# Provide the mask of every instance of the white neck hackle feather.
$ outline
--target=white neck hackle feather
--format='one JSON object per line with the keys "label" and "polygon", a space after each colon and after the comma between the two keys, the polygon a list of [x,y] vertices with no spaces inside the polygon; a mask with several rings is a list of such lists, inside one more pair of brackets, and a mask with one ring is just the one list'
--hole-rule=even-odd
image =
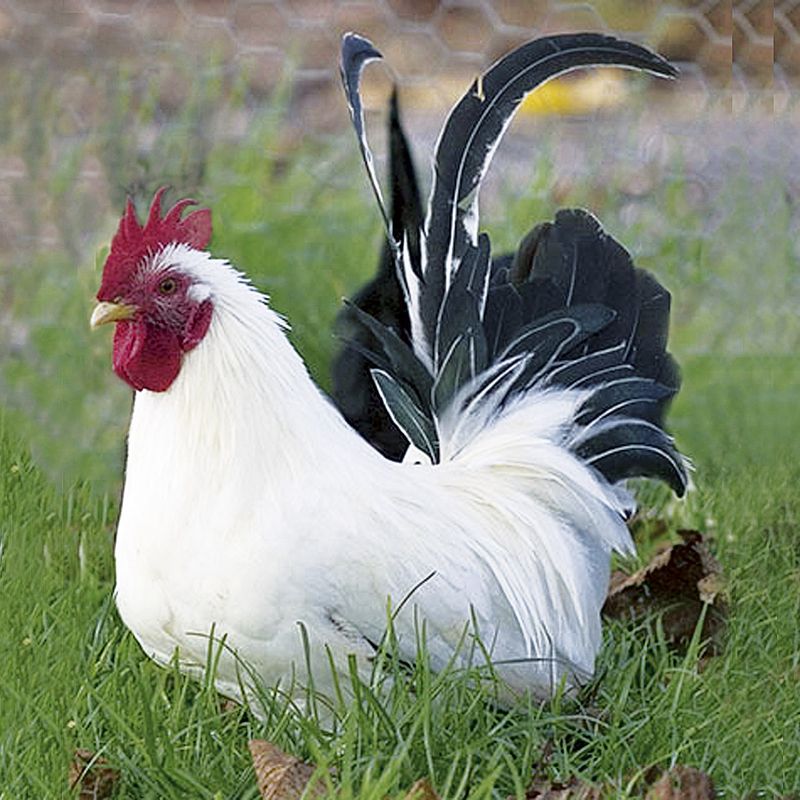
{"label": "white neck hackle feather", "polygon": [[[356,434],[314,384],[285,334],[285,325],[256,290],[227,263],[179,244],[165,249],[155,259],[191,275],[196,299],[212,298],[213,319],[204,340],[184,357],[180,374],[166,393],[138,392],[131,423],[125,489],[117,542],[118,603],[122,616],[149,654],[165,662],[177,646],[187,668],[204,665],[210,625],[268,686],[304,666],[298,621],[309,634],[317,687],[331,688],[324,646],[329,645],[343,670],[350,651],[364,664],[386,627],[386,598],[396,606],[414,586],[424,581],[393,624],[405,658],[415,653],[414,606],[425,619],[432,666],[444,666],[471,618],[497,661],[524,660],[498,670],[513,690],[550,694],[560,678],[572,683],[591,674],[600,639],[599,611],[607,589],[610,551],[632,549],[618,493],[565,448],[582,393],[562,391],[534,392],[500,415],[491,409],[466,426],[457,424],[457,408],[439,430],[450,460],[437,466],[398,464],[385,460]],[[216,680],[223,692],[239,695],[236,660],[224,656]],[[448,426],[458,442],[447,451]]]}

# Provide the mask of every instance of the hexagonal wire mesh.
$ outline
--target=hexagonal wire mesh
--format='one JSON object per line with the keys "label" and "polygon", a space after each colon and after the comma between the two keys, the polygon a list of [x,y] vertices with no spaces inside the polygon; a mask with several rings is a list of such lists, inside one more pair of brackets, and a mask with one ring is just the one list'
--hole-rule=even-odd
{"label": "hexagonal wire mesh", "polygon": [[[258,110],[272,102],[281,81],[290,83],[285,141],[313,132],[341,131],[347,124],[337,76],[337,52],[340,33],[353,28],[372,38],[384,52],[390,71],[374,70],[366,89],[369,108],[382,108],[390,79],[399,83],[409,115],[433,128],[476,71],[518,43],[546,32],[580,30],[613,32],[653,46],[682,67],[680,86],[659,94],[659,111],[707,116],[719,107],[739,111],[757,102],[762,112],[787,110],[800,73],[800,4],[796,0],[719,2],[715,0],[595,0],[589,3],[560,0],[139,0],[0,0],[0,62],[6,75],[0,131],[0,211],[4,224],[0,240],[3,252],[63,244],[46,210],[49,192],[40,180],[66,153],[81,160],[78,179],[96,189],[106,186],[118,206],[121,186],[134,186],[144,179],[126,159],[143,157],[165,128],[175,124],[191,103],[207,105],[194,110],[201,149],[215,139],[242,136]],[[553,110],[588,115],[615,105],[615,81],[595,86],[596,96],[572,109],[556,104]],[[121,120],[127,107],[141,111],[138,125],[75,156],[75,146],[104,135],[112,119]],[[182,178],[181,185],[197,184],[199,176],[174,170],[166,178]],[[39,213],[32,229],[29,218],[35,195]]]}
{"label": "hexagonal wire mesh", "polygon": [[[303,151],[308,182],[298,191],[270,182],[272,207],[280,203],[296,215],[288,222],[231,219],[230,228],[259,240],[257,261],[274,246],[273,231],[283,231],[277,247],[291,250],[293,230],[303,228],[308,198],[361,186],[364,201],[360,219],[341,223],[362,226],[371,244],[359,258],[367,275],[379,243],[378,226],[357,161],[337,68],[340,35],[354,29],[371,38],[385,55],[386,65],[368,69],[364,90],[376,152],[382,153],[382,124],[391,83],[397,83],[420,168],[426,161],[444,114],[480,69],[512,47],[541,33],[592,30],[614,33],[656,48],[680,66],[681,78],[672,84],[609,70],[578,74],[526,102],[491,172],[485,195],[488,219],[508,248],[533,220],[504,215],[510,198],[534,197],[545,215],[564,202],[595,209],[646,265],[660,271],[675,293],[677,349],[686,351],[787,349],[800,343],[794,320],[800,289],[787,268],[795,264],[799,178],[796,93],[800,76],[800,0],[591,0],[125,0],[0,0],[0,286],[0,359],[23,361],[54,300],[26,306],[25,299],[45,283],[66,289],[77,281],[87,303],[97,276],[91,262],[109,237],[127,191],[142,198],[163,182],[212,204],[225,225],[226,185],[254,191],[238,208],[265,208],[256,185],[283,173]],[[326,336],[333,309],[293,319],[299,341],[314,355],[313,339]],[[753,264],[772,265],[773,276],[758,313],[750,308]],[[309,285],[324,272],[324,248],[293,266]],[[31,393],[17,396],[14,380],[0,370],[0,405],[25,405]],[[269,264],[263,266],[262,282],[279,299],[283,277],[271,284]],[[42,358],[42,394],[58,369]],[[246,161],[243,143],[259,141],[261,157]],[[328,275],[337,297],[354,287]],[[308,142],[321,144],[308,159]],[[238,264],[252,273],[257,264]]]}

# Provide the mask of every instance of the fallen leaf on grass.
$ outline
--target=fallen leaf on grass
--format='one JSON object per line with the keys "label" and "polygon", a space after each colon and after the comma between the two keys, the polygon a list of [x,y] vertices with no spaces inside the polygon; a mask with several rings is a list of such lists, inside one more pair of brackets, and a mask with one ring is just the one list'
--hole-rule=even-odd
{"label": "fallen leaf on grass", "polygon": [[70,792],[78,791],[78,799],[83,800],[104,800],[110,798],[119,779],[120,775],[118,771],[110,767],[107,760],[86,749],[77,749],[70,764],[68,776]]}
{"label": "fallen leaf on grass", "polygon": [[[298,800],[304,792],[315,771],[315,767],[285,752],[266,740],[255,739],[249,741],[248,745],[251,755],[260,793],[263,800]],[[319,782],[315,782],[306,793],[307,798],[321,797],[325,794],[324,786]]]}
{"label": "fallen leaf on grass", "polygon": [[[526,800],[597,800],[601,797],[602,787],[597,786],[578,779],[574,776],[570,776],[566,782],[553,781],[547,778],[547,771],[551,763],[555,745],[553,739],[548,739],[544,744],[537,764],[534,768],[532,777],[525,794]],[[513,800],[513,796],[509,796],[508,800]]]}
{"label": "fallen leaf on grass", "polygon": [[599,800],[602,796],[602,787],[589,784],[572,776],[566,783],[548,781],[543,779],[535,779],[526,791],[525,800]]}
{"label": "fallen leaf on grass", "polygon": [[433,788],[428,779],[423,778],[416,781],[405,795],[403,800],[440,800],[439,796]]}
{"label": "fallen leaf on grass", "polygon": [[[713,800],[716,796],[713,783],[710,777],[698,769],[681,765],[677,765],[668,771],[648,770],[644,777],[644,785],[636,796],[643,797],[647,800]],[[564,783],[548,780],[542,777],[535,777],[525,794],[525,800],[603,800],[617,796],[618,789],[609,784],[589,784],[572,776]],[[507,800],[514,800],[512,795]]]}
{"label": "fallen leaf on grass", "polygon": [[670,770],[665,772],[653,783],[645,796],[645,800],[714,800],[716,795],[712,779],[697,768],[677,765]]}
{"label": "fallen leaf on grass", "polygon": [[663,627],[667,640],[677,649],[685,649],[692,637],[704,608],[707,608],[701,636],[710,642],[709,654],[719,650],[718,636],[723,629],[727,609],[721,594],[723,583],[721,567],[711,554],[698,531],[680,530],[679,534],[684,542],[669,546],[655,556],[648,565],[631,575],[616,571],[612,574],[610,588],[602,611],[607,617],[623,620],[636,620],[654,612],[663,612]]}

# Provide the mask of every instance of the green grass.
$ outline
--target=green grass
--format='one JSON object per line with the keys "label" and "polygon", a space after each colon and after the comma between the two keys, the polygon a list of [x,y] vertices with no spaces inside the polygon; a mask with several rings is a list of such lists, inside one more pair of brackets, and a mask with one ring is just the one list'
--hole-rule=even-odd
{"label": "green grass", "polygon": [[[216,87],[198,90],[176,124],[163,130],[150,158],[140,157],[128,132],[155,112],[146,103],[110,93],[110,119],[93,140],[78,143],[55,172],[47,162],[48,121],[47,82],[38,82],[41,108],[27,137],[0,136],[0,152],[23,155],[34,182],[30,198],[20,197],[32,234],[42,222],[35,191],[62,203],[61,245],[53,252],[0,261],[0,320],[24,324],[27,336],[15,347],[0,343],[0,799],[62,796],[69,760],[76,746],[97,751],[122,771],[116,798],[257,797],[246,744],[249,737],[262,736],[335,772],[341,798],[400,796],[417,777],[428,776],[447,798],[520,796],[545,747],[553,751],[546,768],[552,778],[578,777],[611,786],[614,797],[636,796],[645,770],[681,762],[709,771],[725,797],[785,795],[800,786],[800,423],[800,365],[793,354],[800,343],[800,292],[790,244],[791,210],[777,175],[754,187],[731,175],[709,207],[697,207],[677,164],[630,217],[622,189],[579,182],[558,205],[588,205],[674,292],[673,346],[685,368],[684,387],[670,417],[681,447],[696,462],[695,491],[682,503],[669,502],[661,491],[646,491],[645,502],[680,524],[704,529],[729,579],[730,615],[723,652],[699,672],[696,651],[683,658],[668,651],[655,621],[634,629],[609,625],[595,684],[574,700],[500,710],[474,673],[429,674],[423,659],[411,675],[373,686],[357,681],[349,688],[358,700],[337,704],[333,729],[296,713],[278,698],[263,722],[241,709],[222,708],[214,690],[147,662],[113,608],[113,534],[130,395],[111,374],[109,337],[89,334],[87,321],[104,251],[116,221],[105,204],[75,179],[82,159],[94,156],[119,180],[110,189],[116,209],[125,185],[153,187],[168,180],[214,207],[214,250],[247,271],[292,323],[292,338],[323,385],[334,344],[330,330],[340,300],[371,273],[381,238],[353,142],[304,143],[286,160],[280,146],[280,112],[258,119],[242,143],[215,144],[186,137],[201,128]],[[512,247],[533,222],[551,217],[556,204],[546,142],[530,168],[533,179],[524,196],[486,198],[496,251]],[[22,119],[17,100],[3,106],[16,119]],[[753,236],[753,208],[759,209],[759,236]],[[400,669],[389,653],[386,668],[391,676]]]}
{"label": "green grass", "polygon": [[431,675],[422,662],[411,675],[384,686],[355,685],[359,700],[339,706],[332,733],[277,701],[264,723],[240,709],[222,710],[213,690],[148,662],[119,620],[111,602],[114,510],[83,488],[62,495],[49,486],[6,424],[0,435],[0,519],[3,553],[0,563],[0,651],[3,663],[0,695],[0,797],[50,797],[62,791],[69,759],[75,747],[88,747],[107,757],[123,774],[116,797],[257,797],[245,742],[259,735],[337,772],[342,797],[379,798],[399,794],[418,777],[428,775],[445,798],[521,795],[547,741],[553,744],[550,774],[610,783],[618,796],[636,796],[637,780],[648,767],[685,763],[707,770],[729,797],[761,789],[766,797],[789,792],[800,784],[800,532],[800,422],[793,412],[800,385],[800,367],[789,358],[753,359],[694,358],[687,363],[685,391],[672,416],[677,436],[696,462],[696,491],[675,511],[676,521],[706,529],[728,576],[731,608],[723,652],[698,673],[696,651],[681,659],[667,650],[656,626],[609,626],[596,683],[577,700],[499,710],[491,702],[491,692],[470,674]]}

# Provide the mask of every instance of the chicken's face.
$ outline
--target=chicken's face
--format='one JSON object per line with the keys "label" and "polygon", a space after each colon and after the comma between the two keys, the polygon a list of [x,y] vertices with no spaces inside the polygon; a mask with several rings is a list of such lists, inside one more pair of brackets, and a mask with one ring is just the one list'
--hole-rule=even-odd
{"label": "chicken's face", "polygon": [[91,317],[92,327],[111,322],[117,323],[113,349],[113,366],[116,373],[136,390],[167,391],[179,373],[183,356],[200,342],[208,330],[214,312],[209,290],[187,267],[191,251],[205,249],[211,234],[211,216],[207,209],[196,210],[181,220],[183,209],[194,202],[189,200],[180,201],[162,219],[160,205],[163,188],[155,195],[146,225],[140,226],[130,200],[112,243],[97,296],[99,303]]}

